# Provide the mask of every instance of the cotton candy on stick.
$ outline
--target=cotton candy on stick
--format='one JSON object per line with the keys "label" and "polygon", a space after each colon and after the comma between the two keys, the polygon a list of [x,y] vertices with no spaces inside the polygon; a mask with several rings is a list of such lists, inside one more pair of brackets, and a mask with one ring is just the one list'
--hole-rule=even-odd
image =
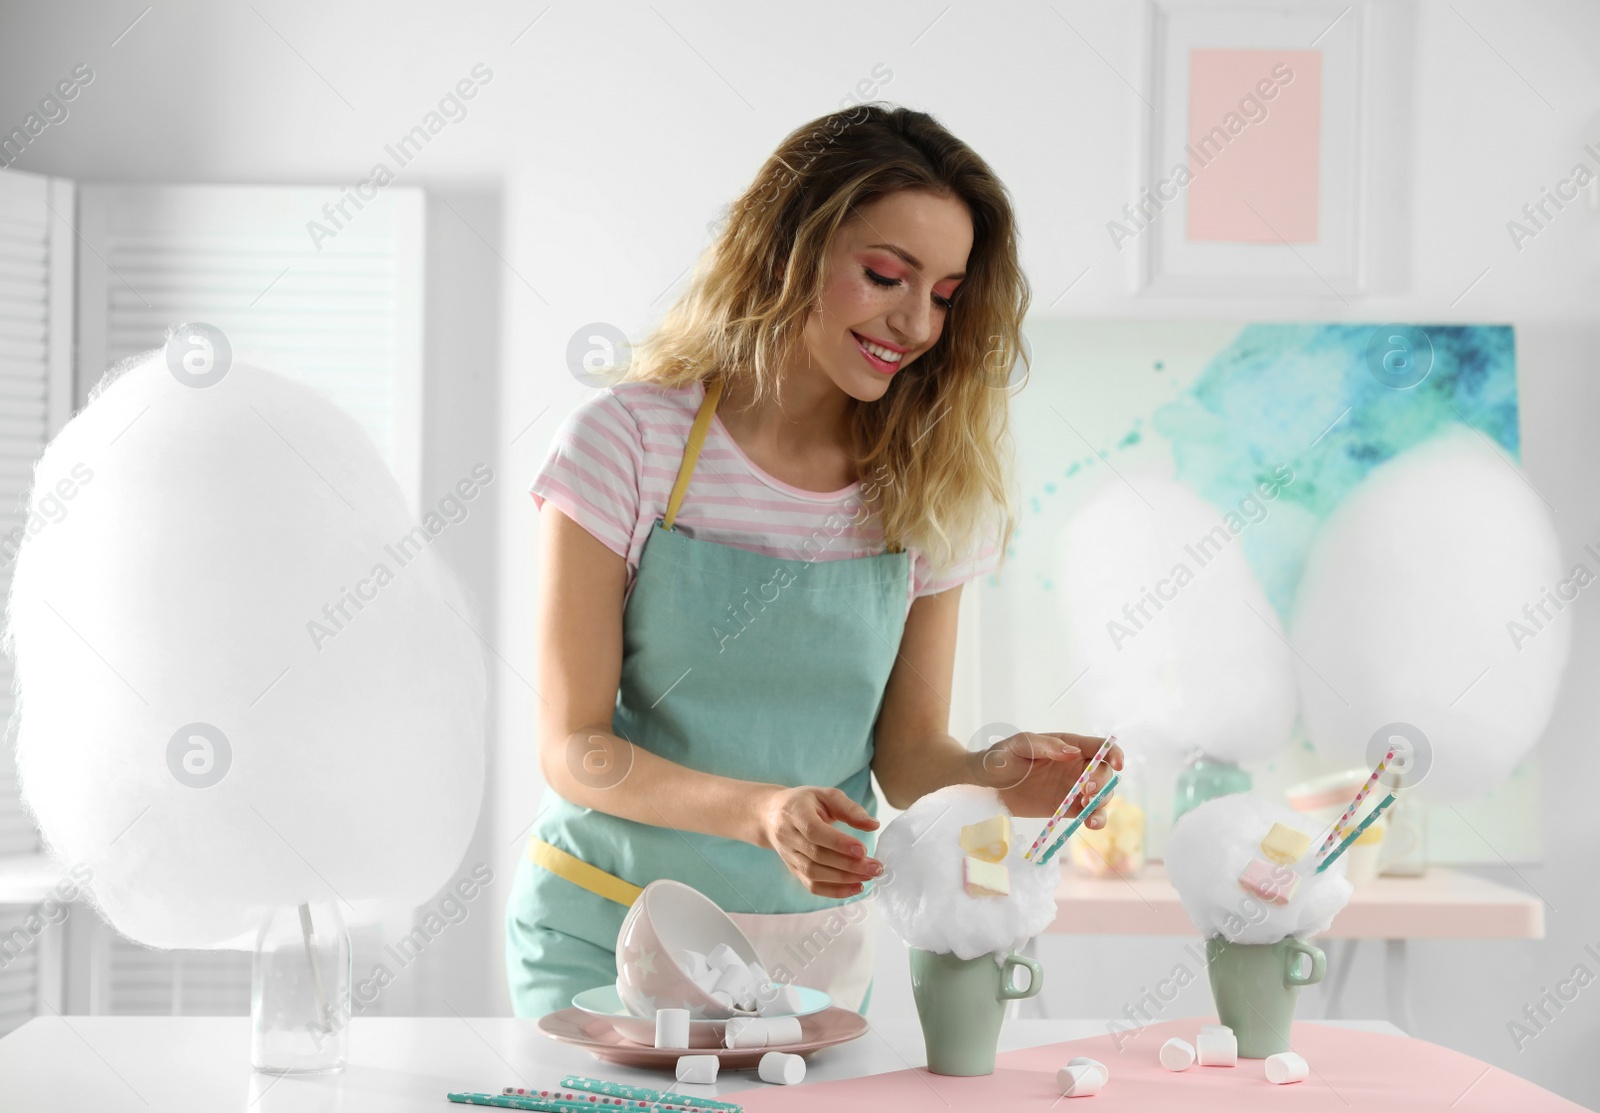
{"label": "cotton candy on stick", "polygon": [[[346,918],[425,903],[460,865],[476,823],[483,782],[486,669],[472,609],[433,540],[449,523],[435,511],[417,525],[389,468],[357,422],[313,387],[239,361],[209,388],[179,383],[158,351],[130,362],[54,438],[35,467],[33,508],[53,497],[66,511],[23,540],[7,609],[19,694],[17,762],[25,802],[55,856],[91,868],[90,896],[114,928],[140,943],[163,948],[246,945],[269,909],[337,899]],[[64,504],[52,492],[76,474],[77,494]]]}

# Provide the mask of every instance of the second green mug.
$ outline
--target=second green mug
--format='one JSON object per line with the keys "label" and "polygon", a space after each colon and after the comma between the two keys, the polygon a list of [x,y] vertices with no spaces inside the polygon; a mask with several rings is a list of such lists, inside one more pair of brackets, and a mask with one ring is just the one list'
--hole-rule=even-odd
{"label": "second green mug", "polygon": [[[928,1069],[935,1074],[958,1076],[988,1075],[994,1072],[999,1033],[1008,1001],[1034,997],[1042,988],[1042,970],[1038,963],[1013,953],[997,964],[989,953],[966,961],[948,953],[937,953],[914,947],[909,948],[913,995],[924,1036]],[[1017,967],[1027,968],[1030,975],[1028,987],[1017,990],[1014,979]]]}
{"label": "second green mug", "polygon": [[[1299,987],[1320,982],[1327,971],[1324,951],[1293,935],[1271,944],[1236,944],[1216,935],[1207,939],[1206,952],[1209,978],[1220,1022],[1234,1031],[1240,1058],[1262,1058],[1290,1050],[1289,1036]],[[1303,978],[1295,972],[1299,955],[1308,957],[1311,967]]]}

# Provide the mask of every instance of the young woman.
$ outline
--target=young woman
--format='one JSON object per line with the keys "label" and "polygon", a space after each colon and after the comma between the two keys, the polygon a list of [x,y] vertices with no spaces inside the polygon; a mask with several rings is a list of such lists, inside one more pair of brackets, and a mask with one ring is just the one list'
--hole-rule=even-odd
{"label": "young woman", "polygon": [[960,584],[997,565],[1014,528],[1008,469],[1007,392],[1028,300],[1008,197],[989,166],[927,114],[873,103],[818,119],[789,135],[735,205],[684,294],[617,383],[581,404],[563,424],[531,490],[541,519],[538,692],[541,769],[550,788],[515,877],[506,915],[508,983],[517,1016],[538,1016],[570,1005],[573,994],[616,980],[614,945],[624,914],[642,885],[666,877],[694,886],[735,917],[779,979],[825,990],[841,1005],[865,1010],[872,974],[869,887],[882,868],[870,853],[878,825],[872,775],[895,808],[954,782],[992,785],[1016,816],[1050,815],[1102,740],[1065,733],[1020,733],[974,753],[947,732]]}

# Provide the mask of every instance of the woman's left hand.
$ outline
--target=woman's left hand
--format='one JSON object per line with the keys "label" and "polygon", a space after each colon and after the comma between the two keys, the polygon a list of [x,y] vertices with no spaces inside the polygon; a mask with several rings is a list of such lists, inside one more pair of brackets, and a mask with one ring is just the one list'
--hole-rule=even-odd
{"label": "woman's left hand", "polygon": [[[978,782],[997,789],[1002,801],[1014,816],[1046,818],[1052,815],[1106,739],[1055,732],[1040,733],[1022,732],[994,744],[981,754]],[[1069,816],[1077,816],[1086,802],[1110,779],[1110,771],[1123,769],[1123,752],[1114,742],[1085,784],[1080,797],[1067,812]],[[1106,798],[1086,822],[1088,828],[1104,827]]]}

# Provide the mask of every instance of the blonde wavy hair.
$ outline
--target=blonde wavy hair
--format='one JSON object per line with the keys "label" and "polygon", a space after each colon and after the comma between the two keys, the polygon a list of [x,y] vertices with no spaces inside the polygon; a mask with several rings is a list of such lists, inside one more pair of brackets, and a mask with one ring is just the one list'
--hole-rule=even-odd
{"label": "blonde wavy hair", "polygon": [[822,298],[827,248],[834,233],[863,205],[896,191],[911,189],[962,200],[971,215],[975,240],[938,342],[893,379],[881,400],[851,406],[850,433],[866,510],[875,513],[892,551],[915,545],[938,568],[948,567],[987,540],[998,542],[1002,563],[1017,521],[1010,481],[1013,449],[1008,422],[1009,388],[1026,378],[1028,359],[1020,334],[1031,292],[1017,260],[1015,219],[1006,189],[983,159],[926,113],[875,101],[818,118],[790,133],[765,162],[748,189],[728,207],[725,223],[692,272],[689,287],[647,337],[635,346],[626,372],[614,381],[648,381],[672,388],[748,376],[756,399],[780,396],[780,369],[802,354],[804,320]]}

